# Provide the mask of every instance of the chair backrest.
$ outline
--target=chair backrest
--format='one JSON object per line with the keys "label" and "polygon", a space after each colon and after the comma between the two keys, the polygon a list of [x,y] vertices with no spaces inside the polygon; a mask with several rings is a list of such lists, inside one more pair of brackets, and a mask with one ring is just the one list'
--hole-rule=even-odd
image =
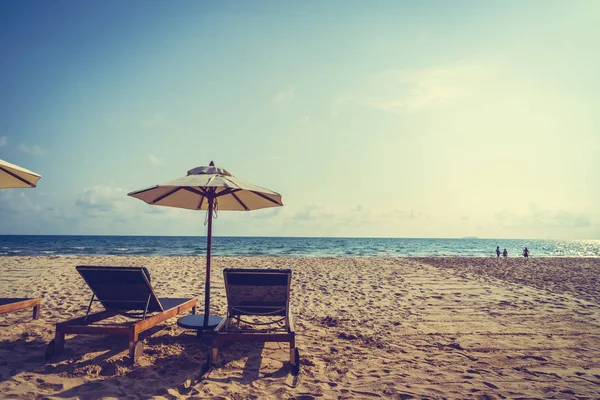
{"label": "chair backrest", "polygon": [[4,305],[13,304],[18,302],[27,301],[25,300],[30,300],[33,298],[0,298],[0,306]]}
{"label": "chair backrest", "polygon": [[164,310],[151,285],[149,271],[144,267],[126,267],[104,266],[77,266],[76,268],[95,295],[96,299],[108,310],[119,311],[144,311],[148,305],[147,312],[162,312]]}
{"label": "chair backrest", "polygon": [[223,270],[227,297],[228,309],[230,315],[261,315],[286,316],[289,309],[291,276],[293,272],[289,269],[241,269],[227,268]]}

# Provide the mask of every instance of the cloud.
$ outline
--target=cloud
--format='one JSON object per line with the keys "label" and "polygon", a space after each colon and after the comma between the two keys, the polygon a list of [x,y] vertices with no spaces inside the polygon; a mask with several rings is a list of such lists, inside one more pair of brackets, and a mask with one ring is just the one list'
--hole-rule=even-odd
{"label": "cloud", "polygon": [[591,217],[584,213],[570,213],[570,212],[562,210],[556,213],[555,218],[556,223],[560,226],[581,227],[587,227],[591,226]]}
{"label": "cloud", "polygon": [[412,68],[406,68],[383,71],[372,75],[350,93],[340,97],[334,104],[334,110],[344,105],[354,104],[373,109],[394,113],[413,113],[428,109],[446,106],[470,95],[473,90],[477,90],[477,84],[489,78],[492,71],[491,66],[486,63],[478,61],[464,61],[453,64],[416,69]]}
{"label": "cloud", "polygon": [[297,211],[293,212],[288,218],[299,223],[313,223],[322,224],[326,220],[327,224],[340,225],[352,225],[361,226],[371,224],[375,224],[398,221],[428,218],[424,213],[412,210],[390,209],[373,209],[360,205],[352,207],[344,207],[326,206],[317,203],[308,205]]}
{"label": "cloud", "polygon": [[113,187],[101,186],[97,185],[89,189],[85,188],[83,192],[76,201],[76,206],[83,210],[86,215],[94,217],[108,213],[122,211],[126,200],[127,200],[127,193],[124,189]]}
{"label": "cloud", "polygon": [[39,146],[35,144],[31,146],[29,146],[23,143],[21,143],[18,147],[18,149],[24,153],[34,156],[41,156],[45,154],[46,150],[43,149]]}
{"label": "cloud", "polygon": [[3,147],[7,145],[8,140],[7,136],[0,136],[0,147]]}
{"label": "cloud", "polygon": [[275,105],[279,107],[284,107],[290,104],[294,101],[296,96],[295,93],[295,87],[291,87],[286,90],[278,93],[274,96],[272,100]]}
{"label": "cloud", "polygon": [[302,236],[361,237],[391,237],[410,236],[408,233],[416,229],[419,235],[426,236],[432,235],[428,230],[432,220],[430,216],[416,210],[395,208],[380,209],[368,207],[363,205],[345,206],[334,204],[328,205],[317,203],[298,205],[287,203],[285,207],[279,207],[267,210],[248,213],[232,213],[226,214],[225,222],[217,224],[223,232],[234,232],[247,235]]}
{"label": "cloud", "polygon": [[275,207],[273,208],[269,208],[261,210],[257,210],[250,213],[251,218],[256,220],[257,219],[263,220],[264,219],[270,219],[276,217],[281,214],[282,210],[282,207]]}
{"label": "cloud", "polygon": [[84,189],[75,200],[75,207],[64,199],[57,203],[58,199],[38,198],[40,191],[30,194],[36,201],[30,200],[29,193],[20,192],[16,190],[4,191],[0,192],[0,219],[5,223],[0,228],[0,232],[5,233],[17,232],[23,234],[41,232],[50,234],[58,232],[66,232],[73,233],[84,227],[90,227],[90,220],[97,220],[96,224],[105,230],[110,228],[110,224],[125,220],[131,221],[133,217],[141,215],[143,211],[139,208],[140,212],[136,213],[136,209],[133,204],[128,203],[125,189],[102,186],[95,186],[88,189]]}
{"label": "cloud", "polygon": [[589,227],[591,224],[591,219],[589,215],[582,213],[575,213],[561,209],[557,210],[548,210],[542,209],[536,205],[532,205],[530,212],[531,223],[536,226],[545,227],[565,227],[576,228]]}
{"label": "cloud", "polygon": [[169,211],[170,210],[166,207],[156,206],[151,206],[149,207],[145,207],[144,209],[147,214],[158,214],[163,215],[168,213]]}
{"label": "cloud", "polygon": [[84,217],[93,218],[108,218],[113,222],[120,223],[137,219],[150,217],[162,219],[177,217],[176,213],[171,212],[164,207],[150,206],[140,202],[140,201],[127,196],[128,191],[124,189],[112,186],[107,186],[97,185],[90,188],[85,188],[81,194],[76,199],[75,204],[78,210],[82,213]]}
{"label": "cloud", "polygon": [[58,198],[38,198],[41,192],[28,190],[10,190],[0,191],[0,234],[133,234],[148,234],[149,229],[160,234],[166,232],[180,234],[184,232],[196,234],[200,231],[205,212],[194,213],[189,210],[185,210],[167,207],[151,206],[139,200],[127,196],[127,191],[119,187],[96,185],[81,191],[73,197],[69,196]]}
{"label": "cloud", "polygon": [[148,159],[150,164],[154,166],[159,166],[163,164],[163,160],[154,154],[152,153],[150,153]]}
{"label": "cloud", "polygon": [[15,190],[5,190],[0,193],[0,215],[5,215],[5,217],[13,217],[17,219],[21,216],[28,215],[32,213],[40,211],[42,207],[34,205],[27,195],[23,192]]}
{"label": "cloud", "polygon": [[294,220],[298,222],[309,221],[321,221],[326,220],[330,223],[338,223],[341,217],[342,213],[330,207],[327,207],[320,204],[313,204],[306,206],[293,214],[290,219]]}
{"label": "cloud", "polygon": [[77,215],[73,211],[72,209],[62,207],[46,206],[43,210],[41,214],[43,220],[51,222],[56,220],[68,222],[72,224],[77,223],[78,219]]}
{"label": "cloud", "polygon": [[[0,232],[5,233],[29,234],[47,229],[49,233],[52,233],[55,227],[54,223],[60,221],[68,223],[70,227],[74,227],[78,220],[76,211],[71,207],[65,207],[47,204],[50,199],[37,199],[37,201],[32,201],[26,193],[15,190],[7,190],[0,192],[0,218],[5,224],[0,227]],[[42,192],[36,190],[35,197],[43,196]]]}
{"label": "cloud", "polygon": [[0,191],[0,227],[0,234],[21,234],[34,233],[39,231],[38,227],[42,222],[45,216],[41,207],[32,202],[25,191],[16,190],[8,190]]}
{"label": "cloud", "polygon": [[142,125],[148,127],[155,127],[164,124],[168,119],[164,114],[160,113],[157,113],[143,121]]}
{"label": "cloud", "polygon": [[557,209],[553,210],[543,208],[536,204],[532,204],[526,213],[518,214],[509,212],[505,210],[501,210],[494,215],[495,220],[505,226],[514,227],[545,228],[587,228],[591,226],[592,222],[590,215],[583,213],[574,212],[562,209]]}

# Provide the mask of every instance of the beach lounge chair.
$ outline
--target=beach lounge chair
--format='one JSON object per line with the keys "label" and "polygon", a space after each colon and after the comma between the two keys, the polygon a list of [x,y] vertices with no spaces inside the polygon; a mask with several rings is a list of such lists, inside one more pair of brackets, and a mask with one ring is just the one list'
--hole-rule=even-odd
{"label": "beach lounge chair", "polygon": [[[291,312],[290,299],[291,269],[241,269],[225,268],[224,277],[227,300],[227,315],[215,329],[209,362],[210,366],[216,363],[220,345],[229,342],[288,342],[290,347],[290,361],[293,373],[297,374],[299,367],[299,352],[295,345],[295,335]],[[256,316],[265,317],[266,322],[254,322],[242,317],[254,317]],[[253,329],[240,329],[237,325],[241,322],[251,325]],[[259,329],[259,326],[263,326],[268,329]],[[236,320],[237,324],[232,323]]]}
{"label": "beach lounge chair", "polygon": [[[138,341],[139,334],[155,326],[172,317],[191,309],[192,313],[196,312],[197,298],[158,298],[155,293],[150,282],[150,275],[147,269],[143,267],[78,266],[77,270],[93,292],[86,315],[56,325],[55,339],[50,342],[47,355],[51,357],[59,355],[64,347],[65,334],[80,334],[119,335],[129,338],[129,353],[132,363],[135,363],[143,351],[142,343]],[[98,323],[118,314],[138,319],[127,324],[105,323]],[[93,302],[100,302],[105,310],[100,312],[90,313]]]}
{"label": "beach lounge chair", "polygon": [[0,314],[2,314],[25,309],[29,308],[33,308],[33,319],[38,319],[39,315],[41,302],[40,298],[0,298]]}

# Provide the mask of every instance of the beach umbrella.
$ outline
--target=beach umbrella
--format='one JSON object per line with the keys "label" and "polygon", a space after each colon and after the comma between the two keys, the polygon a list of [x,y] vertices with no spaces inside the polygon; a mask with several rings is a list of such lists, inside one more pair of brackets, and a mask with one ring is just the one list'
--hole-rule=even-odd
{"label": "beach umbrella", "polygon": [[215,325],[221,319],[210,315],[210,270],[212,239],[212,220],[217,211],[229,210],[234,211],[248,211],[272,207],[283,206],[281,195],[267,189],[247,183],[236,178],[225,169],[216,167],[212,161],[209,166],[202,166],[189,170],[186,176],[141,190],[130,192],[128,196],[135,197],[149,204],[202,211],[207,210],[207,236],[206,273],[205,292],[205,308],[203,320],[203,327]]}
{"label": "beach umbrella", "polygon": [[0,188],[32,188],[36,187],[36,183],[41,177],[40,175],[21,167],[0,159]]}

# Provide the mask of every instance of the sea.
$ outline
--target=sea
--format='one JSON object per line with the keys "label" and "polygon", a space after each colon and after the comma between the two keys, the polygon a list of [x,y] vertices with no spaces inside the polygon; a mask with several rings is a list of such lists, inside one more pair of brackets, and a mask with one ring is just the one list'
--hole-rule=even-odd
{"label": "sea", "polygon": [[[526,246],[530,251],[530,257],[600,257],[600,240],[560,240],[463,238],[459,239],[399,238],[284,237],[239,237],[217,236],[212,239],[212,256],[237,257],[263,257],[267,256],[282,257],[486,257],[495,257],[495,250],[498,245],[501,251],[506,248],[509,257],[522,257],[523,250]],[[204,256],[206,252],[206,237],[180,236],[64,236],[42,235],[0,235],[0,256],[85,256],[108,255],[139,256]]]}

